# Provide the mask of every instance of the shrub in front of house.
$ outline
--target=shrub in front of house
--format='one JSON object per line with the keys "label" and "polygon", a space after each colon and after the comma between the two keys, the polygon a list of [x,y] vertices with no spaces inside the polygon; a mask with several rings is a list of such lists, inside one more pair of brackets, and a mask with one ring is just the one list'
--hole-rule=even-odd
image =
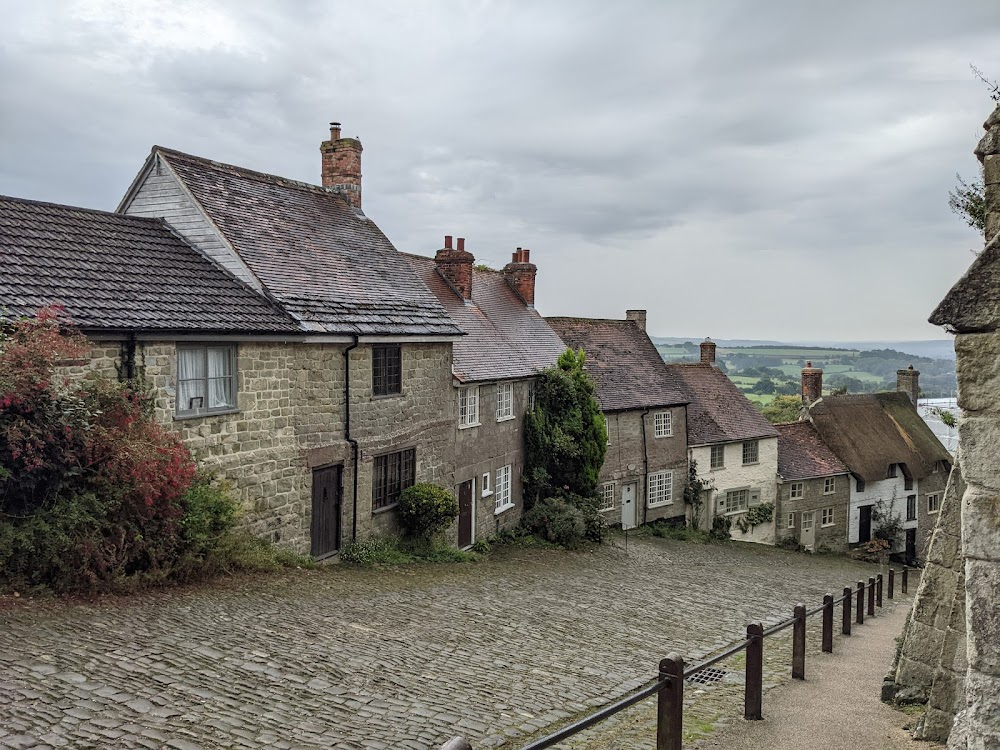
{"label": "shrub in front of house", "polygon": [[416,483],[401,492],[397,511],[400,523],[406,536],[415,542],[428,543],[453,523],[459,513],[458,503],[454,495],[445,488],[429,483]]}
{"label": "shrub in front of house", "polygon": [[570,549],[579,548],[586,540],[587,522],[584,512],[564,498],[553,497],[539,500],[524,515],[522,521],[525,528],[538,537]]}

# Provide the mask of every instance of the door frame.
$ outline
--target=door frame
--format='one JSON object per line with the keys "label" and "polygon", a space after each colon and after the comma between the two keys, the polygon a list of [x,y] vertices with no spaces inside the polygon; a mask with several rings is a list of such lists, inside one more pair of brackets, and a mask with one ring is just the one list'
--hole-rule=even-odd
{"label": "door frame", "polygon": [[624,495],[627,487],[632,487],[632,525],[627,528],[638,528],[638,481],[632,482],[622,482],[621,491],[619,502],[621,509],[621,524],[623,529],[626,529],[625,522],[625,510]]}
{"label": "door frame", "polygon": [[[477,495],[477,477],[474,475],[471,479],[458,483],[456,497],[460,501],[460,489],[463,484],[469,483],[471,487],[470,510],[471,517],[470,528],[470,543],[464,547],[460,547],[460,549],[468,549],[476,543]],[[459,528],[458,533],[462,533]]]}
{"label": "door frame", "polygon": [[[310,555],[317,560],[324,559],[338,553],[342,548],[343,524],[343,500],[344,464],[340,462],[311,468],[310,501]],[[316,477],[318,473],[324,472],[336,469],[336,507],[337,511],[334,517],[336,529],[333,541],[334,547],[318,554],[314,552],[316,541],[316,530],[315,525],[317,520],[316,505]]]}
{"label": "door frame", "polygon": [[[815,548],[816,542],[816,523],[817,511],[803,511],[799,513],[799,542],[802,546],[811,551]],[[809,529],[810,543],[806,544],[805,540],[806,522],[806,516],[808,516],[810,522]]]}

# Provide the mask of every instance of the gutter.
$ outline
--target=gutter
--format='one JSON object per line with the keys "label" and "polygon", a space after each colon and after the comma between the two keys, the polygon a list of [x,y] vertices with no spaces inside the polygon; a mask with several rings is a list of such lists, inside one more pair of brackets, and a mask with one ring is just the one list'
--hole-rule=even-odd
{"label": "gutter", "polygon": [[345,401],[345,440],[352,446],[353,476],[353,500],[352,523],[352,542],[357,540],[358,484],[359,454],[358,441],[351,437],[351,415],[350,364],[349,360],[350,354],[359,344],[359,337],[356,333],[353,337],[353,343],[344,349],[345,385],[344,389]]}

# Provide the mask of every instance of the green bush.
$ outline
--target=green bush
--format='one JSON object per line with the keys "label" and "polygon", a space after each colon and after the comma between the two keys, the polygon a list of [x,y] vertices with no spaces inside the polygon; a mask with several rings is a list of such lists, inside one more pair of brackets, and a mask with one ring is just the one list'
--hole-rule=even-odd
{"label": "green bush", "polygon": [[777,542],[776,547],[790,551],[803,552],[805,549],[794,536],[785,536]]}
{"label": "green bush", "polygon": [[240,510],[238,502],[230,495],[231,488],[229,484],[224,482],[213,482],[212,477],[204,472],[199,472],[194,482],[182,498],[184,514],[181,520],[181,536],[186,554],[203,556],[214,550],[225,534],[234,528]]}
{"label": "green bush", "polygon": [[401,551],[396,541],[391,539],[376,537],[350,543],[341,550],[339,556],[342,562],[366,567],[388,565],[397,565],[409,563],[414,561],[413,556]]}
{"label": "green bush", "polygon": [[401,493],[398,508],[399,519],[405,534],[412,539],[428,541],[448,527],[459,515],[458,503],[454,495],[443,487],[427,483],[419,483],[407,488]]}
{"label": "green bush", "polygon": [[732,522],[729,517],[721,515],[717,515],[713,518],[712,529],[708,532],[710,538],[717,541],[729,541],[731,538],[731,530]]}
{"label": "green bush", "polygon": [[570,549],[580,547],[586,541],[587,523],[584,512],[563,498],[555,497],[540,500],[523,516],[522,523],[530,532],[541,538]]}

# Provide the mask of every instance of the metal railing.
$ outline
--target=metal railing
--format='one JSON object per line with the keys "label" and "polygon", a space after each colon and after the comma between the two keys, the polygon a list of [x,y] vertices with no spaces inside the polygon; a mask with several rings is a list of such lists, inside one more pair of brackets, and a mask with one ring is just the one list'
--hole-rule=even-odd
{"label": "metal railing", "polygon": [[[810,617],[822,612],[822,652],[833,653],[834,607],[842,603],[841,634],[850,637],[853,624],[863,624],[866,616],[874,618],[877,608],[883,607],[883,576],[879,574],[866,582],[858,581],[855,588],[845,587],[841,596],[835,599],[832,594],[825,594],[822,605],[808,611],[802,603],[795,606],[791,617],[765,630],[760,623],[747,625],[747,639],[731,645],[707,659],[686,668],[682,655],[671,653],[659,663],[657,676],[646,686],[552,733],[523,746],[520,750],[543,750],[571,737],[652,696],[657,695],[656,750],[681,750],[682,744],[684,681],[704,670],[742,651],[746,651],[744,706],[744,719],[749,720],[762,720],[763,680],[763,640],[788,628],[793,627],[791,671],[793,679],[805,680],[806,621]],[[463,737],[455,737],[443,746],[440,750],[473,750],[472,745]],[[895,569],[888,570],[887,598],[894,599]],[[903,567],[901,578],[901,593],[908,593],[909,568]]]}

